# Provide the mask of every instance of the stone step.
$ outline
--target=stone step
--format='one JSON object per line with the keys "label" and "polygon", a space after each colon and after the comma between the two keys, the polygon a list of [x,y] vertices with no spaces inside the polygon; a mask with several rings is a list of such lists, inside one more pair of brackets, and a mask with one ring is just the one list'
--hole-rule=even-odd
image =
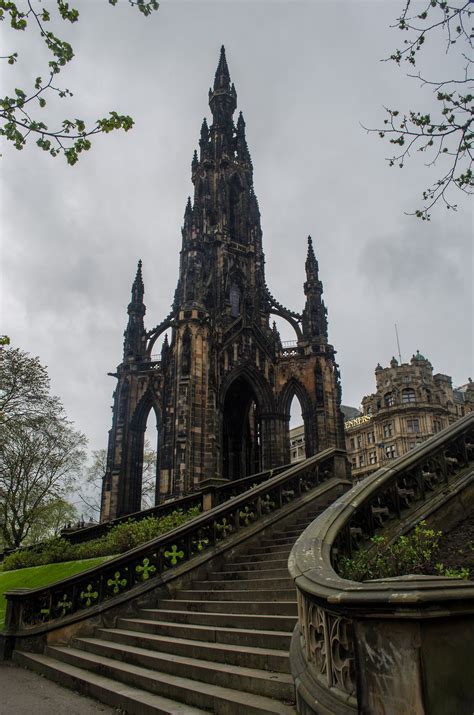
{"label": "stone step", "polygon": [[255,550],[258,547],[253,547],[253,549],[245,554],[233,556],[233,563],[259,562],[266,561],[283,560],[287,563],[291,549],[279,550],[271,552],[266,551],[264,552],[259,552]]}
{"label": "stone step", "polygon": [[[169,635],[158,635],[115,628],[97,628],[94,634],[97,638],[127,645],[184,656],[188,656],[204,660],[286,673],[290,672],[288,651],[263,647],[253,647],[249,646],[216,642],[216,633],[210,629],[208,635],[212,641],[194,640],[184,637],[173,637]],[[185,635],[184,631],[181,635]],[[265,638],[269,635],[265,634]]]}
{"label": "stone step", "polygon": [[257,561],[248,560],[240,562],[230,562],[225,564],[225,568],[232,571],[253,571],[262,569],[262,561],[264,562],[264,566],[269,569],[278,568],[288,568],[288,557],[280,559],[260,559]]}
{"label": "stone step", "polygon": [[225,626],[229,628],[258,628],[261,621],[263,630],[286,630],[288,626],[281,626],[290,619],[294,621],[298,614],[296,604],[287,602],[258,603],[250,604],[243,601],[231,604],[226,601],[208,604],[201,602],[195,602],[192,608],[185,608],[187,603],[172,601],[172,607],[165,603],[161,602],[164,608],[151,608],[143,609],[138,613],[138,618],[153,619],[175,623],[195,623],[201,625],[208,625]]}
{"label": "stone step", "polygon": [[287,545],[283,544],[260,546],[253,546],[251,550],[246,554],[249,556],[253,555],[272,554],[280,553],[283,554],[289,554],[293,545],[293,542]]}
{"label": "stone step", "polygon": [[286,535],[284,536],[278,536],[270,537],[262,539],[259,543],[259,548],[269,546],[273,546],[282,545],[280,546],[289,545],[293,545],[297,537],[294,537],[290,535]]}
{"label": "stone step", "polygon": [[182,703],[126,685],[88,670],[64,663],[45,655],[15,651],[14,659],[17,663],[41,674],[62,685],[94,698],[121,711],[125,711],[129,715],[209,715],[208,711]]}
{"label": "stone step", "polygon": [[182,601],[192,600],[199,601],[216,601],[214,600],[225,601],[251,600],[254,601],[285,601],[296,602],[296,589],[294,587],[286,589],[247,589],[243,588],[217,592],[211,589],[199,590],[181,590],[176,593],[176,601]]}
{"label": "stone step", "polygon": [[239,690],[280,700],[290,700],[294,694],[292,677],[288,674],[218,662],[212,662],[174,653],[172,659],[168,652],[153,651],[140,647],[107,641],[96,638],[78,638],[75,643],[75,647],[88,653],[149,669],[153,671],[180,677],[191,680]]}
{"label": "stone step", "polygon": [[283,568],[250,570],[237,570],[233,571],[229,570],[215,572],[211,572],[207,575],[210,581],[230,581],[251,580],[255,579],[257,581],[261,579],[273,578],[278,579],[289,578],[289,572],[287,568]]}
{"label": "stone step", "polygon": [[[157,610],[161,610],[172,613],[175,611],[200,612],[209,615],[215,614],[244,615],[259,616],[280,614],[285,616],[297,614],[296,599],[293,601],[258,601],[254,600],[244,601],[208,600],[204,601],[196,599],[191,599],[184,601],[177,599],[161,600],[157,605]],[[140,611],[140,615],[152,612],[156,609],[145,609]]]}
{"label": "stone step", "polygon": [[287,618],[278,616],[276,622],[271,622],[269,617],[262,622],[262,618],[257,622],[243,623],[240,627],[225,626],[216,626],[190,622],[185,619],[176,622],[156,619],[118,619],[117,626],[120,630],[125,630],[142,634],[193,640],[198,641],[250,647],[255,648],[269,648],[273,650],[289,651],[292,632],[297,618]]}
{"label": "stone step", "polygon": [[243,589],[247,587],[251,588],[280,590],[283,589],[294,589],[293,582],[288,573],[284,578],[271,577],[267,578],[259,578],[256,573],[252,579],[243,580],[236,583],[236,579],[224,580],[225,579],[217,580],[195,581],[192,584],[192,590],[204,591],[212,590],[214,591],[229,590],[234,590],[238,587]]}
{"label": "stone step", "polygon": [[288,715],[295,715],[295,708],[267,697],[185,678],[167,673],[155,672],[143,667],[118,661],[95,654],[91,654],[72,648],[47,646],[46,654],[70,665],[76,666],[129,685],[184,703],[196,708],[208,709],[216,715]]}

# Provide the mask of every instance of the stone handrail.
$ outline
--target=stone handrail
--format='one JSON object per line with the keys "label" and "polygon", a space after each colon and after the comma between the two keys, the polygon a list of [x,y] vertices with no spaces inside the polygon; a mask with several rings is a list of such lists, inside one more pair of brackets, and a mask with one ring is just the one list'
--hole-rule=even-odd
{"label": "stone handrail", "polygon": [[[298,624],[292,639],[291,664],[296,686],[298,712],[304,714],[363,715],[403,715],[407,713],[471,713],[474,700],[474,680],[468,670],[474,641],[474,582],[436,576],[405,576],[361,582],[348,581],[337,574],[337,564],[343,557],[350,557],[357,549],[370,547],[370,538],[376,534],[386,534],[388,541],[393,541],[455,495],[474,486],[474,413],[463,418],[393,463],[391,468],[382,468],[342,496],[308,527],[295,544],[290,556],[289,567],[297,588],[298,606]],[[437,638],[444,651],[438,651]]]}
{"label": "stone handrail", "polygon": [[[280,467],[266,470],[234,481],[227,481],[221,480],[214,486],[210,485],[184,496],[170,499],[170,500],[137,512],[127,514],[112,520],[88,526],[72,531],[63,531],[61,537],[74,544],[102,537],[113,527],[131,520],[138,521],[148,517],[161,518],[179,509],[184,510],[197,506],[204,510],[205,506],[203,500],[205,493],[213,491],[213,500],[216,505],[222,503],[227,499],[242,493],[255,484],[259,484],[289,468],[289,464]],[[42,545],[38,544],[30,547],[24,547],[33,551]]]}
{"label": "stone handrail", "polygon": [[272,477],[200,515],[187,523],[157,538],[91,569],[46,587],[29,590],[7,591],[6,634],[13,635],[36,634],[55,627],[67,625],[129,600],[160,584],[160,579],[164,574],[226,541],[239,531],[257,522],[259,518],[283,508],[297,497],[335,476],[343,480],[345,476],[345,452],[335,449],[328,449],[297,465],[287,468],[282,474]]}

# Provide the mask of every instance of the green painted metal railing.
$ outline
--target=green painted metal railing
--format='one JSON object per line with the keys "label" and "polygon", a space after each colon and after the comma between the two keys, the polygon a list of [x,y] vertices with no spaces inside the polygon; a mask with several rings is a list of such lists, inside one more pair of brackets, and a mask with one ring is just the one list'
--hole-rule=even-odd
{"label": "green painted metal railing", "polygon": [[[279,510],[294,499],[336,475],[340,478],[341,466],[345,464],[345,451],[329,449],[303,462],[288,468],[282,474],[265,479],[240,495],[235,496],[179,527],[104,564],[47,587],[26,591],[11,591],[7,593],[6,633],[11,634],[22,634],[42,631],[46,627],[70,623],[132,598],[154,584],[158,585],[162,576],[170,571],[228,540],[235,533],[252,525],[262,516]],[[235,489],[235,483],[228,488]],[[256,481],[254,474],[250,479]]]}

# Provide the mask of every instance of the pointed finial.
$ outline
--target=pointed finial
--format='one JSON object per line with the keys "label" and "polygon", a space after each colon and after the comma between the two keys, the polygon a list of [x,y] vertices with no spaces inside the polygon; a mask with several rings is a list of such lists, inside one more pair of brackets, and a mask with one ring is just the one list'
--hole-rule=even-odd
{"label": "pointed finial", "polygon": [[194,150],[192,162],[191,164],[192,170],[193,171],[196,169],[199,164],[199,158],[198,160],[197,150]]}
{"label": "pointed finial", "polygon": [[242,112],[240,110],[237,122],[237,131],[240,135],[245,133],[245,127],[246,125],[243,116]]}
{"label": "pointed finial", "polygon": [[142,275],[142,263],[141,258],[138,262],[137,269],[134,281],[132,287],[132,303],[143,303],[144,287]]}
{"label": "pointed finial", "polygon": [[165,335],[161,351],[161,359],[164,360],[166,359],[169,349],[168,335],[166,332]]}
{"label": "pointed finial", "polygon": [[192,216],[192,208],[191,199],[189,195],[188,197],[184,215],[185,219]]}
{"label": "pointed finial", "polygon": [[230,90],[230,77],[226,59],[224,44],[221,47],[219,61],[215,76],[213,90]]}
{"label": "pointed finial", "polygon": [[137,270],[134,283],[139,283],[139,282],[143,283],[142,278],[142,260],[140,259],[139,258],[137,266]]}
{"label": "pointed finial", "polygon": [[308,236],[308,248],[306,262],[305,266],[307,275],[307,280],[310,281],[318,280],[318,271],[319,267],[313,248],[313,244],[311,236]]}
{"label": "pointed finial", "polygon": [[205,140],[206,142],[208,139],[209,135],[209,131],[206,118],[204,117],[201,127],[201,141]]}

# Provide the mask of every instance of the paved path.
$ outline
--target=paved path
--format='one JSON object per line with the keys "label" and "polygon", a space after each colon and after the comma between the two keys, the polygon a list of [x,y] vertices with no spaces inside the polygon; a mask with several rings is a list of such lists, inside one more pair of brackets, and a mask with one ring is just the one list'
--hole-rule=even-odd
{"label": "paved path", "polygon": [[10,662],[0,662],[0,715],[95,715],[99,713],[106,715],[117,715],[121,712],[87,697],[78,694],[51,681],[31,671],[22,668]]}

